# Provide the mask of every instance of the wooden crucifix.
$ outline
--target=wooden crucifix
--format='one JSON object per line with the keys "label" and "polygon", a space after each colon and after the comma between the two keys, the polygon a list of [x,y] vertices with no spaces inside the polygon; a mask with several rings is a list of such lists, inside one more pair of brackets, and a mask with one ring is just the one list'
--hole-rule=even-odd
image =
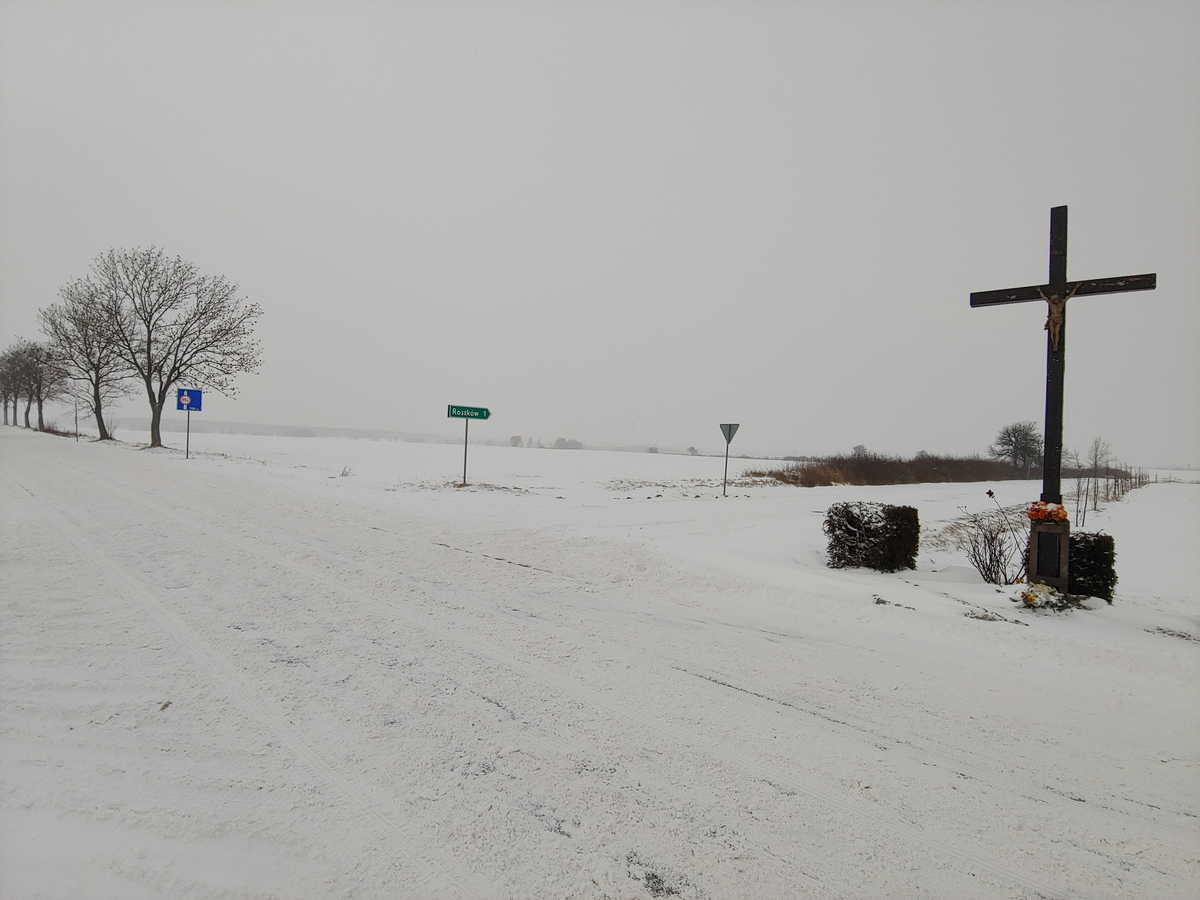
{"label": "wooden crucifix", "polygon": [[970,307],[991,306],[1041,300],[1047,302],[1047,364],[1044,433],[1042,502],[1061,504],[1061,466],[1066,335],[1065,320],[1066,302],[1073,297],[1150,290],[1156,287],[1156,273],[1073,281],[1067,281],[1067,205],[1051,208],[1048,284],[970,293]]}

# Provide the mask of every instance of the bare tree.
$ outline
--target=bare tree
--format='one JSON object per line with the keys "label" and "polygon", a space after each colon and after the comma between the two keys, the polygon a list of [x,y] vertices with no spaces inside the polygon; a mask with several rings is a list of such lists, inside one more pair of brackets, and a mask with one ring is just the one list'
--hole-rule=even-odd
{"label": "bare tree", "polygon": [[37,410],[37,427],[39,431],[45,430],[44,415],[44,405],[46,401],[61,395],[63,386],[62,370],[58,367],[46,345],[28,340],[21,340],[15,349],[15,362],[14,371],[19,388],[26,396],[24,416],[26,428],[30,428],[30,412],[35,403]]}
{"label": "bare tree", "polygon": [[1080,527],[1085,526],[1088,498],[1088,492],[1090,488],[1090,479],[1087,474],[1077,451],[1072,450],[1067,455],[1068,463],[1074,472],[1075,480],[1075,508],[1076,524]]}
{"label": "bare tree", "polygon": [[6,413],[6,423],[16,427],[20,426],[18,405],[22,396],[29,397],[29,406],[32,407],[32,399],[28,393],[25,366],[22,354],[24,341],[20,341],[8,347],[0,358],[0,377],[3,381],[7,400],[11,407],[11,417]]}
{"label": "bare tree", "polygon": [[47,401],[59,398],[64,395],[65,380],[62,368],[58,364],[47,345],[39,342],[31,342],[31,386],[37,406],[38,431],[45,431],[44,405]]}
{"label": "bare tree", "polygon": [[1026,421],[1011,424],[1002,428],[993,444],[989,449],[989,453],[995,458],[1008,460],[1015,469],[1024,469],[1028,476],[1039,461],[1042,453],[1042,439],[1034,422]]}
{"label": "bare tree", "polygon": [[[20,384],[16,369],[15,352],[10,348],[0,355],[0,404],[3,408],[3,424],[17,426],[16,402]],[[9,412],[10,404],[12,408],[11,423]]]}
{"label": "bare tree", "polygon": [[18,405],[22,394],[27,394],[25,379],[20,352],[20,343],[10,347],[4,354],[3,365],[7,380],[10,387],[10,400],[12,408],[10,424],[15,427],[19,427]]}
{"label": "bare tree", "polygon": [[18,350],[17,365],[18,382],[25,397],[24,414],[24,426],[27,430],[32,427],[30,423],[30,415],[33,404],[34,394],[32,386],[33,382],[29,357],[23,348]]}
{"label": "bare tree", "polygon": [[1092,440],[1088,453],[1089,474],[1092,480],[1091,497],[1093,511],[1098,511],[1099,494],[1098,479],[1103,477],[1109,463],[1111,451],[1108,443],[1098,436]]}
{"label": "bare tree", "polygon": [[23,385],[19,369],[19,361],[14,353],[9,365],[12,389],[11,399],[12,409],[11,420],[10,424],[15,427],[19,426],[18,417],[18,406]]}
{"label": "bare tree", "polygon": [[60,367],[66,380],[66,392],[82,403],[95,419],[100,440],[111,440],[103,415],[103,406],[128,392],[129,369],[116,349],[110,328],[106,328],[103,304],[104,294],[94,281],[87,279],[76,279],[60,290],[61,302],[40,310],[43,331],[50,342],[50,351]]}
{"label": "bare tree", "polygon": [[223,276],[202,275],[191,263],[153,247],[144,249],[109,250],[93,263],[93,277],[104,295],[105,322],[118,355],[143,384],[151,411],[151,447],[161,446],[161,418],[164,405],[173,387],[183,381],[233,396],[236,375],[257,371],[261,364],[260,347],[253,330],[262,308],[256,303],[245,303],[238,295],[238,287]]}

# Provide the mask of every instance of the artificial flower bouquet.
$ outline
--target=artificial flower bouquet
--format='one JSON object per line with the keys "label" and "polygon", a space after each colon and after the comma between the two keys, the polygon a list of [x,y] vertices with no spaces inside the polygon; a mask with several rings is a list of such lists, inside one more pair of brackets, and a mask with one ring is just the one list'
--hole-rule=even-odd
{"label": "artificial flower bouquet", "polygon": [[1068,517],[1066,508],[1061,504],[1038,501],[1030,504],[1027,512],[1028,518],[1033,521],[1066,521]]}

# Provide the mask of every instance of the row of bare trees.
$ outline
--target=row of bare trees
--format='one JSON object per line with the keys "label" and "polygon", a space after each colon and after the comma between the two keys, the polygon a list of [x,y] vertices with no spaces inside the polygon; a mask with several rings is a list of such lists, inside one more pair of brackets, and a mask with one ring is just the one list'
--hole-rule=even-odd
{"label": "row of bare trees", "polygon": [[[144,391],[150,408],[150,447],[161,446],[161,412],[176,386],[207,388],[232,396],[237,375],[257,371],[261,364],[261,348],[254,331],[262,307],[240,298],[237,286],[222,275],[206,275],[190,262],[152,247],[107,251],[96,258],[87,274],[66,284],[59,292],[59,302],[39,310],[44,342],[21,340],[0,356],[0,395],[4,400],[4,423],[17,425],[17,399],[25,398],[25,426],[29,427],[30,407],[37,403],[39,429],[44,429],[42,406],[47,400],[73,397],[95,419],[100,440],[112,437],[103,412],[115,399],[134,391]],[[7,416],[10,401],[14,413],[11,424]]]}
{"label": "row of bare trees", "polygon": [[1069,453],[1069,463],[1074,470],[1075,480],[1075,515],[1078,526],[1085,525],[1088,511],[1098,511],[1100,502],[1114,502],[1123,498],[1129,491],[1146,485],[1154,479],[1141,468],[1136,468],[1115,458],[1107,441],[1097,435],[1091,442],[1086,457],[1082,457],[1076,452]]}
{"label": "row of bare trees", "polygon": [[59,396],[62,388],[61,372],[53,363],[47,346],[33,341],[20,340],[0,354],[0,404],[3,408],[3,423],[19,425],[18,406],[24,399],[24,423],[26,428],[30,427],[30,414],[36,403],[37,427],[40,431],[45,429],[44,406],[46,402]]}

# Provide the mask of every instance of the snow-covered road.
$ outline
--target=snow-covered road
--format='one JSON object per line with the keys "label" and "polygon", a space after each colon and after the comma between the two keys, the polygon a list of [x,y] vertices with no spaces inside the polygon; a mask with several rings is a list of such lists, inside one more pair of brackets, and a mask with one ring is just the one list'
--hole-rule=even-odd
{"label": "snow-covered road", "polygon": [[[740,487],[719,502],[706,481],[712,459],[477,448],[489,487],[454,492],[437,479],[444,446],[204,435],[228,457],[73,442],[0,428],[0,490],[3,494],[0,762],[0,895],[7,897],[1077,897],[1193,897],[1200,888],[1200,725],[1195,708],[1200,642],[1147,629],[1200,635],[1196,559],[1177,556],[1200,541],[1200,486],[1152,484],[1106,510],[1095,524],[1117,535],[1121,584],[1117,604],[1058,617],[1020,613],[951,551],[923,549],[916,573],[831,572],[820,564],[820,514],[832,500],[854,495],[917,504],[928,527],[981,500],[982,485],[924,485],[869,489]],[[1176,550],[1147,531],[1169,523]],[[964,615],[981,609],[1004,617],[992,622]]]}

